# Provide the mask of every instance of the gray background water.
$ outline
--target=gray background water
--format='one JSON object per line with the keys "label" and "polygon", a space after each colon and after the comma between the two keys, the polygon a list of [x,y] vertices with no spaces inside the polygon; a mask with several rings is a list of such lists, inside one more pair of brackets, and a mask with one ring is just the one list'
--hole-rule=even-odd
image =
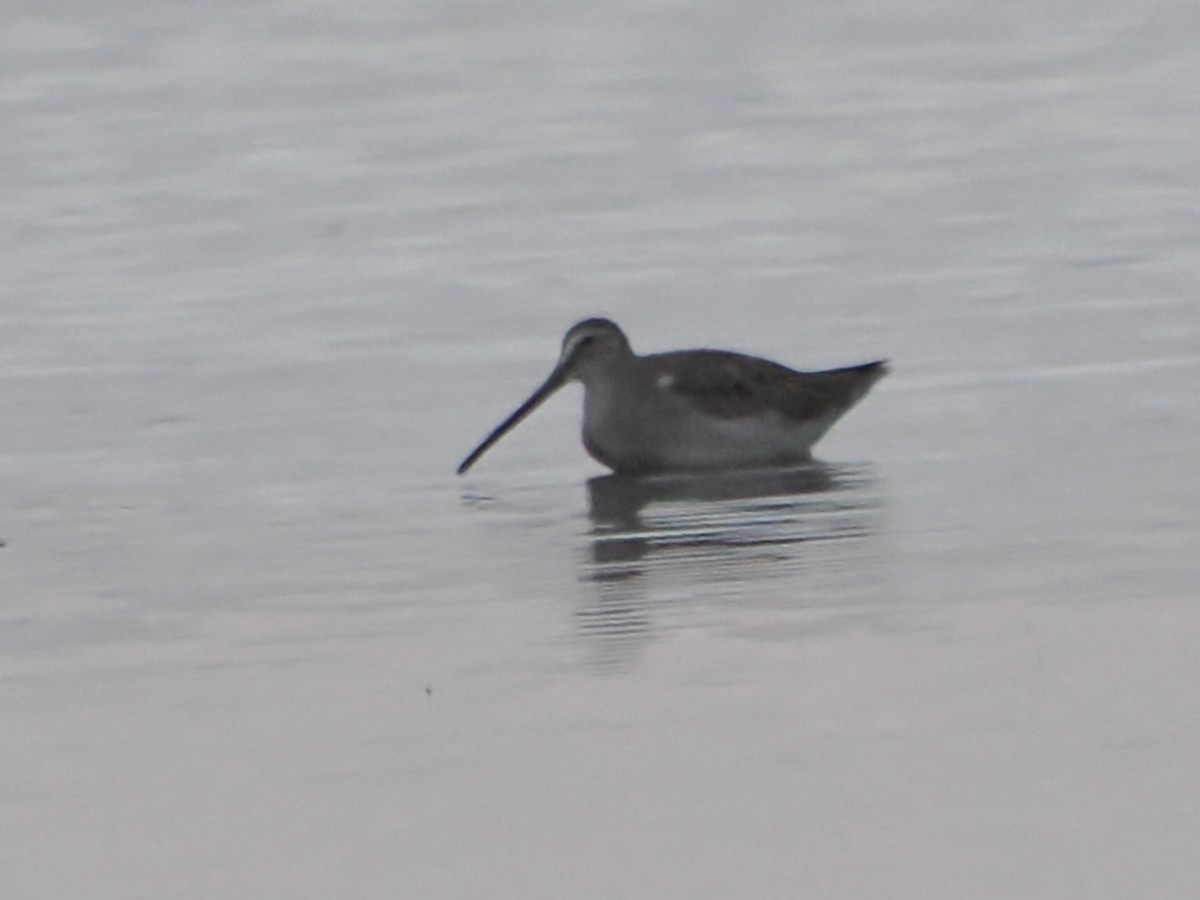
{"label": "gray background water", "polygon": [[[582,3],[345,1],[129,4],[9,0],[0,30],[0,541],[0,891],[6,898],[651,897],[1194,898],[1200,890],[1200,607],[1196,604],[1200,540],[1200,309],[1200,7],[1188,2]],[[614,316],[641,351],[716,344],[811,368],[890,356],[895,372],[822,443],[829,466],[809,476],[637,490],[605,478],[578,446],[578,389],[567,390],[459,480],[453,465],[549,371],[564,328],[590,313]]]}

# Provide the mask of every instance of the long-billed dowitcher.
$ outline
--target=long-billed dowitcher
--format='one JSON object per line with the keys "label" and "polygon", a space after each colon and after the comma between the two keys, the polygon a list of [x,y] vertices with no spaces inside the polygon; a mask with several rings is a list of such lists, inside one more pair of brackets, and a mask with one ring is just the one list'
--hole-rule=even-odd
{"label": "long-billed dowitcher", "polygon": [[765,359],[721,350],[697,349],[638,356],[614,321],[592,317],[574,325],[564,336],[559,360],[547,380],[465,458],[456,471],[462,475],[491,447],[564,384],[575,379],[584,385],[583,443],[590,456],[620,474],[775,466],[809,463],[811,446],[887,372],[885,361],[814,372],[800,372]]}

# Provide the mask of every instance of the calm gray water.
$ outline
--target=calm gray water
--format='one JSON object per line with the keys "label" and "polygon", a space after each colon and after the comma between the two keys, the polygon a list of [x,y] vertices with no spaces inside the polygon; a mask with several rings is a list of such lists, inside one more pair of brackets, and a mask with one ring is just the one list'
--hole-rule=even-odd
{"label": "calm gray water", "polygon": [[[627,3],[333,1],[132,5],[14,0],[0,27],[0,541],[0,893],[6,898],[1014,898],[1188,898],[1200,891],[1200,478],[1200,152],[1200,8],[1192,3]],[[578,445],[579,391],[566,390],[459,480],[455,463],[550,370],[566,327],[592,313],[615,317],[642,351],[711,344],[813,368],[890,356],[895,370],[819,447],[827,464],[810,472],[633,485],[604,475]]]}

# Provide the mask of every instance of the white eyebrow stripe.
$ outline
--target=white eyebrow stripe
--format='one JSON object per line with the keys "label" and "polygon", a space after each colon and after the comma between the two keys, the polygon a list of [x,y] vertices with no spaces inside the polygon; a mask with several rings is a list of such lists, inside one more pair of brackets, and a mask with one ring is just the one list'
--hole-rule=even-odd
{"label": "white eyebrow stripe", "polygon": [[576,350],[580,342],[586,335],[575,335],[566,343],[561,352],[560,359],[565,360],[569,358]]}
{"label": "white eyebrow stripe", "polygon": [[585,330],[581,332],[573,335],[566,343],[563,349],[563,353],[564,357],[574,353],[584,342],[595,339],[599,339],[602,335],[592,330]]}

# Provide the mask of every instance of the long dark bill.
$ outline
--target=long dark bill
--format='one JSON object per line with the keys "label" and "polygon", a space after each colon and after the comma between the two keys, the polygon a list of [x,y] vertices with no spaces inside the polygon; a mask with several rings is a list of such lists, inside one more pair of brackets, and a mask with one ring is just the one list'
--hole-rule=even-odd
{"label": "long dark bill", "polygon": [[543,384],[532,393],[529,398],[489,434],[462,462],[457,469],[457,474],[462,475],[491,447],[538,407],[566,382],[566,367],[560,364],[554,370]]}

